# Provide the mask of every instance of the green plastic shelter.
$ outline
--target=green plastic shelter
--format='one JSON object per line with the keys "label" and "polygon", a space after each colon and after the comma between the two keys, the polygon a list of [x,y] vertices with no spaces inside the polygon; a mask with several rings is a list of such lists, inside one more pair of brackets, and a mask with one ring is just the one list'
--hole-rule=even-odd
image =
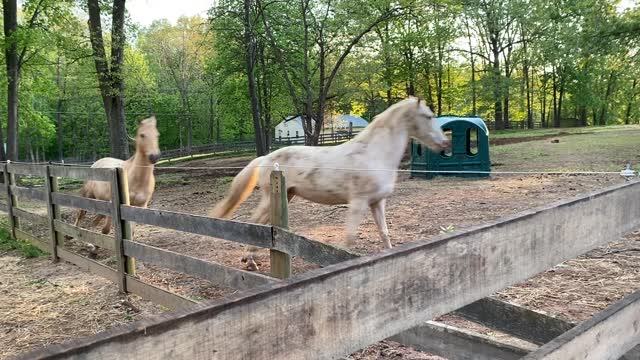
{"label": "green plastic shelter", "polygon": [[[447,115],[435,118],[442,129],[452,142],[451,151],[434,153],[416,140],[412,140],[411,147],[411,176],[431,179],[437,175],[444,176],[475,177],[488,177],[491,167],[489,149],[489,131],[483,120],[478,117],[467,117]],[[478,171],[484,173],[447,173],[447,171]],[[444,171],[441,173],[429,173],[419,172],[424,170],[433,171]]]}

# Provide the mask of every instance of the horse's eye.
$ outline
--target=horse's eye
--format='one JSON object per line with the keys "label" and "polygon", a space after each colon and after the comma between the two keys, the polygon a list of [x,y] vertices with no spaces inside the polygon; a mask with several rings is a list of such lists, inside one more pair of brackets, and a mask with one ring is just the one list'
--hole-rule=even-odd
{"label": "horse's eye", "polygon": [[142,138],[145,138],[145,134],[140,134],[141,139]]}

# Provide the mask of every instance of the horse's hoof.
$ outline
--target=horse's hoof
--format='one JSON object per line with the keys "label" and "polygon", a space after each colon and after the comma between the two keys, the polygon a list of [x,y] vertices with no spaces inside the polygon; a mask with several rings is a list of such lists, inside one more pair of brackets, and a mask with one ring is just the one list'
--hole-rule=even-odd
{"label": "horse's hoof", "polygon": [[88,254],[88,258],[93,260],[97,259],[97,253],[93,252],[91,252]]}
{"label": "horse's hoof", "polygon": [[68,235],[65,235],[64,238],[64,240],[68,241],[73,239],[74,238]]}
{"label": "horse's hoof", "polygon": [[251,261],[250,263],[249,261],[246,267],[248,271],[259,271],[259,267],[258,266],[255,262],[256,261]]}

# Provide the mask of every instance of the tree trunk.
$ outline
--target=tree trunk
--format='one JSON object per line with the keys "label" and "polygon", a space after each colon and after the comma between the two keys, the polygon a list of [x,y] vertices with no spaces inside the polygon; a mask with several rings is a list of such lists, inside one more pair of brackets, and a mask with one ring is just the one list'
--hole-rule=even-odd
{"label": "tree trunk", "polygon": [[533,123],[532,105],[531,92],[528,63],[526,60],[523,69],[523,73],[525,81],[526,102],[527,118],[527,128],[532,130],[534,126]]}
{"label": "tree trunk", "polygon": [[637,78],[634,78],[632,85],[631,94],[631,96],[628,102],[626,111],[625,116],[625,124],[628,125],[630,124],[630,118],[632,111],[632,107],[635,97],[635,91],[637,84]]}
{"label": "tree trunk", "polygon": [[560,83],[559,97],[558,104],[558,113],[556,125],[559,128],[561,125],[562,114],[563,102],[565,91],[565,82],[564,77],[562,77]]}
{"label": "tree trunk", "polygon": [[59,55],[56,70],[56,80],[58,88],[58,96],[57,105],[56,120],[57,126],[56,133],[57,131],[58,151],[58,159],[62,162],[64,158],[64,151],[63,144],[64,140],[63,133],[62,114],[64,90],[62,88],[61,62],[61,59]]}
{"label": "tree trunk", "polygon": [[[17,40],[12,36],[18,27],[17,18],[17,0],[3,0],[3,11],[5,43],[5,57],[7,76],[7,150],[6,159],[14,161],[18,160],[18,106],[19,84],[20,73],[19,64],[19,57]],[[2,153],[4,161],[5,156]]]}
{"label": "tree trunk", "polygon": [[558,111],[557,94],[557,82],[556,71],[554,67],[553,72],[552,84],[553,88],[553,105],[554,123],[554,127],[558,128],[559,126],[560,128],[560,120]]}
{"label": "tree trunk", "polygon": [[600,119],[600,125],[604,126],[607,124],[608,106],[609,99],[613,91],[615,80],[615,71],[611,70],[607,85],[607,89],[605,95],[604,101],[601,108]]}
{"label": "tree trunk", "polygon": [[442,116],[442,91],[443,85],[442,87],[443,77],[443,50],[439,42],[438,45],[438,66],[436,76],[437,76],[436,81],[437,108],[437,116]]}
{"label": "tree trunk", "polygon": [[208,141],[209,143],[213,143],[214,139],[214,131],[215,119],[216,119],[214,111],[214,96],[210,93],[209,100],[209,116],[208,137]]}
{"label": "tree trunk", "polygon": [[465,22],[466,28],[470,55],[471,75],[471,80],[472,102],[472,115],[476,117],[477,111],[477,98],[475,66],[475,58],[473,48],[473,43],[469,25],[467,20]]}
{"label": "tree trunk", "polygon": [[251,18],[252,13],[253,1],[251,0],[244,0],[244,28],[245,62],[249,86],[249,94],[251,106],[255,137],[256,149],[257,156],[262,156],[266,155],[261,124],[261,119],[256,87],[255,68],[255,39],[253,33],[253,26]]}
{"label": "tree trunk", "polygon": [[494,97],[495,101],[494,105],[495,111],[494,115],[495,127],[497,130],[501,130],[505,128],[505,125],[503,121],[502,96],[502,90],[500,66],[500,62],[499,58],[500,54],[499,43],[495,34],[491,41],[491,45],[493,56],[493,62],[492,67],[494,78]]}
{"label": "tree trunk", "polygon": [[129,158],[129,150],[124,109],[124,81],[122,68],[124,59],[125,34],[124,30],[125,0],[114,0],[113,5],[111,33],[111,47],[110,66],[107,61],[102,32],[99,0],[88,0],[90,38],[94,55],[94,60],[105,111],[109,125],[110,152],[112,157],[123,159]]}

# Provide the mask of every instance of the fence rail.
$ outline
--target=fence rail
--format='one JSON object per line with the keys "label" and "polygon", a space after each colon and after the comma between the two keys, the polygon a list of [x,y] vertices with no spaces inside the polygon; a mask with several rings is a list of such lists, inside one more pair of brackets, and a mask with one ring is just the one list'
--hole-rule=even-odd
{"label": "fence rail", "polygon": [[[10,229],[15,236],[51,253],[53,260],[61,259],[118,284],[120,290],[136,294],[170,308],[183,309],[172,314],[100,334],[76,344],[57,345],[24,355],[23,359],[86,358],[161,358],[166,357],[197,358],[207,349],[215,349],[215,356],[226,359],[261,358],[287,358],[340,357],[377,341],[389,338],[439,355],[462,359],[515,359],[528,354],[526,359],[604,358],[637,357],[640,331],[636,323],[640,315],[640,291],[615,304],[596,317],[577,326],[505,303],[484,297],[597,247],[640,226],[640,181],[635,181],[602,190],[574,200],[564,201],[435,239],[415,242],[376,255],[360,258],[347,251],[288,232],[286,186],[281,171],[272,171],[272,226],[249,224],[182,213],[129,207],[126,174],[122,169],[108,170],[115,202],[81,202],[77,196],[58,193],[57,175],[99,178],[103,175],[75,171],[65,172],[54,167],[41,165],[46,178],[45,197],[20,189],[11,170],[17,169],[20,175],[30,175],[25,167],[1,166],[6,184]],[[272,277],[252,273],[133,241],[130,222],[137,222],[254,245],[259,244],[272,251]],[[191,308],[194,301],[144,282],[136,277],[134,259],[242,290],[253,290],[221,301]],[[513,346],[428,320],[455,310],[464,317],[544,346],[538,348]],[[117,223],[115,237],[99,234],[64,223],[57,209],[59,205],[104,211]],[[116,269],[71,252],[59,239],[64,234],[97,244],[116,252]],[[327,267],[311,271],[295,279],[282,281],[274,277],[287,277],[290,272],[290,256],[298,256]],[[20,197],[37,198],[48,203],[47,217],[19,209]],[[37,220],[49,228],[49,237],[44,239],[22,229],[20,220]],[[497,314],[508,315],[501,321]]]}
{"label": "fence rail", "polygon": [[[161,305],[173,308],[189,306],[194,302],[179,295],[163,290],[136,278],[135,265],[136,259],[152,265],[195,276],[223,286],[244,290],[280,281],[275,278],[230,267],[133,241],[131,223],[139,223],[261,247],[285,253],[289,256],[300,256],[323,265],[355,256],[346,251],[302,237],[272,226],[245,223],[176,212],[135,207],[128,205],[129,196],[126,175],[123,169],[101,169],[46,165],[24,164],[0,164],[5,181],[4,191],[7,196],[7,204],[0,203],[0,210],[9,212],[9,229],[15,237],[32,243],[42,250],[50,253],[54,262],[60,259],[70,262],[87,271],[117,283],[121,291],[135,293]],[[97,200],[59,192],[57,184],[59,177],[110,182],[112,190],[112,201]],[[106,235],[66,223],[61,218],[60,207],[79,209],[112,217],[114,225],[114,235]],[[65,235],[84,242],[90,243],[115,253],[117,267],[113,268],[65,249],[63,239]],[[45,176],[45,187],[37,189],[17,185],[16,176]],[[45,203],[48,215],[42,215],[20,208],[19,203],[24,199]],[[48,228],[48,237],[40,237],[26,231],[20,220]],[[286,205],[286,191],[280,200]]]}
{"label": "fence rail", "polygon": [[[640,194],[640,182],[635,181],[596,192],[580,198],[535,209],[463,232],[443,235],[434,240],[419,241],[371,256],[349,260],[321,269],[313,270],[293,280],[265,285],[260,289],[220,301],[103,333],[78,343],[50,347],[27,355],[24,359],[83,358],[118,359],[124,354],[131,358],[196,358],[213,349],[216,357],[228,359],[263,358],[293,359],[322,357],[337,358],[389,337],[407,342],[419,348],[443,352],[447,350],[429,343],[434,339],[448,346],[457,343],[456,354],[462,358],[478,350],[478,355],[465,358],[514,359],[530,352],[533,348],[515,348],[454,331],[441,335],[448,327],[426,321],[476,302],[486,296],[530,277],[568,259],[574,258],[640,226],[640,208],[636,205]],[[639,305],[638,292],[554,340],[529,356],[533,359],[555,359],[582,358],[586,354],[595,354],[588,358],[617,358],[639,343],[637,322]],[[544,316],[534,313],[537,322],[545,322]],[[548,339],[549,335],[533,334],[537,338]],[[468,348],[470,342],[478,345]]]}

